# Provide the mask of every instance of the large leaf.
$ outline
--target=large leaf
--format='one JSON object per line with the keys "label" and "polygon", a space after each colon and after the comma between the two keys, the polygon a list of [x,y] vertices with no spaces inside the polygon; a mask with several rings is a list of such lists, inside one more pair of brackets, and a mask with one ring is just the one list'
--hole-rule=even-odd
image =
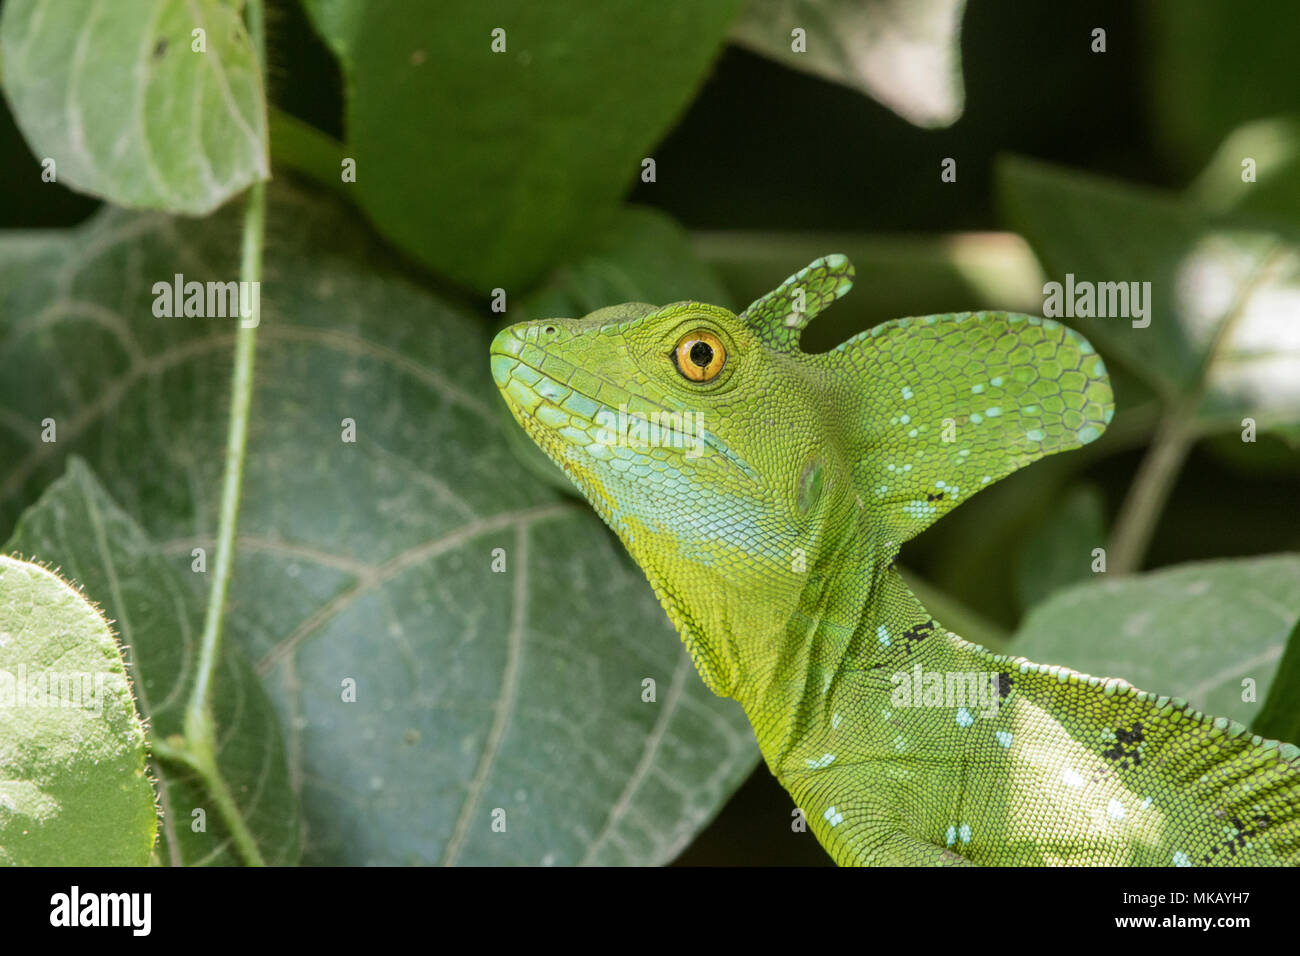
{"label": "large leaf", "polygon": [[145,772],[145,733],[136,711],[120,654],[107,621],[80,593],[50,570],[0,554],[0,865],[112,866],[147,864],[154,844],[157,818],[153,791]]}
{"label": "large leaf", "polygon": [[[1097,676],[1120,676],[1143,690],[1184,698],[1204,712],[1251,724],[1258,715],[1291,632],[1300,619],[1300,554],[1200,562],[1140,575],[1098,579],[1057,594],[1030,613],[1011,644],[1012,653],[1037,661],[1060,664]],[[1255,697],[1247,700],[1245,679],[1254,680]]]}
{"label": "large leaf", "polygon": [[[708,694],[644,580],[594,515],[531,479],[508,451],[488,370],[486,327],[403,282],[368,272],[364,229],[332,206],[273,190],[257,359],[258,375],[227,634],[252,658],[286,730],[290,773],[308,824],[305,860],[316,863],[574,863],[656,863],[670,860],[752,768],[758,753],[740,707]],[[231,320],[153,317],[150,288],[178,271],[206,276],[234,275],[236,221],[231,213],[200,223],[110,211],[36,257],[0,294],[0,421],[0,505],[12,513],[55,476],[68,450],[85,455],[116,500],[188,570],[191,548],[212,545],[224,437]],[[42,444],[35,437],[45,416],[59,421],[58,443]],[[0,264],[27,240],[0,240]],[[356,422],[356,442],[341,441],[345,417]],[[641,700],[647,677],[658,685],[654,703]],[[504,549],[505,572],[491,571],[496,548]],[[505,811],[506,832],[491,829],[496,809]]]}
{"label": "large leaf", "polygon": [[[73,456],[66,471],[22,517],[7,548],[59,566],[100,602],[117,623],[127,649],[133,688],[153,742],[184,732],[184,714],[198,660],[198,640],[202,627],[202,605],[175,562],[164,555],[131,518],[116,505],[83,462]],[[267,864],[295,863],[301,848],[297,800],[290,788],[282,736],[276,715],[249,664],[228,642],[213,688],[213,714],[217,729],[217,764]],[[158,759],[156,749],[152,766],[163,813],[159,857],[170,864],[238,864],[242,861],[203,781],[185,764]]]}
{"label": "large leaf", "polygon": [[1150,282],[1148,327],[1135,327],[1128,317],[1063,317],[1163,393],[1168,401],[1195,400],[1201,417],[1235,425],[1244,414],[1254,417],[1263,428],[1300,422],[1300,248],[1282,232],[1223,221],[1193,203],[1024,160],[1004,162],[1001,172],[1003,203],[1013,225],[1026,235],[1045,265],[1049,280],[1064,284],[1069,274],[1078,282]]}
{"label": "large leaf", "polygon": [[[0,23],[0,44],[4,89],[17,123],[37,157],[54,159],[57,180],[74,189],[124,205],[195,214],[206,213],[253,182],[269,178],[264,95],[256,58],[236,4],[221,0],[7,0]],[[205,31],[206,52],[194,52],[196,28]]]}
{"label": "large leaf", "polygon": [[[925,127],[948,126],[963,113],[964,95],[960,66],[960,24],[966,0],[749,0],[731,35],[736,42],[794,68],[804,70],[866,93],[914,124]],[[791,31],[802,28],[805,49],[796,51]]]}
{"label": "large leaf", "polygon": [[[314,25],[339,58],[346,80],[347,155],[356,160],[356,200],[384,234],[421,262],[479,292],[501,287],[512,293],[540,278],[545,269],[596,233],[641,172],[643,160],[692,97],[722,42],[740,0],[701,0],[668,6],[631,2],[593,6],[580,0],[511,0],[490,4],[469,0],[424,4],[347,0],[305,0]],[[493,30],[504,30],[505,52],[492,52]],[[681,175],[665,168],[658,176]]]}

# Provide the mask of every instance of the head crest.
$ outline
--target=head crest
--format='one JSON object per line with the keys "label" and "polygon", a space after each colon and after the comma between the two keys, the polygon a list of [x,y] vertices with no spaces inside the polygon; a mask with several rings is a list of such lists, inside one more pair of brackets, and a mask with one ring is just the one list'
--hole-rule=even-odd
{"label": "head crest", "polygon": [[833,254],[818,259],[785,280],[780,286],[751,303],[739,316],[770,348],[787,351],[796,351],[801,331],[814,317],[851,288],[854,272],[852,265],[843,254]]}

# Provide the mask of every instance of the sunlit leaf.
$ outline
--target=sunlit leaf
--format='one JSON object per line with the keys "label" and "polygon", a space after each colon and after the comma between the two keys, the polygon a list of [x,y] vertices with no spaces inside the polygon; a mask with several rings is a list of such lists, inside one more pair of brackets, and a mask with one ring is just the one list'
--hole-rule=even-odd
{"label": "sunlit leaf", "polygon": [[38,160],[52,160],[57,182],[119,204],[193,214],[208,212],[252,183],[269,178],[264,94],[256,57],[240,16],[240,4],[215,0],[7,0],[0,23],[0,50],[5,94],[19,126]]}
{"label": "sunlit leaf", "polygon": [[[876,99],[913,124],[925,127],[948,126],[960,118],[965,100],[960,67],[960,26],[966,0],[750,0],[731,34],[734,41],[796,69],[803,70],[856,89]],[[803,38],[792,35],[794,30],[803,30]],[[802,38],[802,51],[795,47]]]}
{"label": "sunlit leaf", "polygon": [[147,864],[154,844],[157,816],[145,765],[145,733],[132,701],[128,677],[107,620],[85,597],[49,569],[0,554],[0,865],[112,866]]}

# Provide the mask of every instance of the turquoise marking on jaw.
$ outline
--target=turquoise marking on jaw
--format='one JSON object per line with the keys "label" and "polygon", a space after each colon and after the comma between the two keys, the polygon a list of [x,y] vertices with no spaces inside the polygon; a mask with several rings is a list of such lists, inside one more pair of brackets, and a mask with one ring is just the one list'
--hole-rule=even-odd
{"label": "turquoise marking on jaw", "polygon": [[[608,381],[582,370],[571,370],[565,382],[553,376],[570,370],[568,364],[549,361],[545,351],[522,339],[516,325],[501,331],[492,342],[491,367],[493,376],[512,410],[540,446],[588,495],[608,522],[616,523],[630,540],[638,527],[673,541],[684,556],[705,566],[724,567],[728,556],[738,551],[786,563],[789,545],[780,532],[765,524],[763,504],[738,490],[734,494],[714,491],[711,508],[728,515],[728,520],[714,528],[700,525],[696,515],[670,515],[662,506],[663,501],[687,501],[701,492],[687,462],[707,460],[690,454],[696,440],[756,482],[760,476],[719,438],[705,429],[696,434],[660,427],[658,442],[636,447],[621,442],[630,436],[610,434],[606,414],[617,420],[619,404],[625,408],[629,420],[633,415],[682,414],[686,411],[664,409]],[[656,494],[616,495],[611,482],[622,479],[649,482]],[[820,492],[820,480],[809,491]],[[535,325],[523,327],[525,332],[537,330]]]}

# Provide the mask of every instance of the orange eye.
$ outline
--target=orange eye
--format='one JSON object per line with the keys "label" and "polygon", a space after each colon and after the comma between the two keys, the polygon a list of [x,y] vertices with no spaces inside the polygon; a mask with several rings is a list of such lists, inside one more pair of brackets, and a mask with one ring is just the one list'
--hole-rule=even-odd
{"label": "orange eye", "polygon": [[676,366],[681,375],[692,382],[708,382],[715,378],[723,368],[726,358],[725,346],[717,336],[706,330],[697,330],[683,336],[679,341],[673,353]]}

